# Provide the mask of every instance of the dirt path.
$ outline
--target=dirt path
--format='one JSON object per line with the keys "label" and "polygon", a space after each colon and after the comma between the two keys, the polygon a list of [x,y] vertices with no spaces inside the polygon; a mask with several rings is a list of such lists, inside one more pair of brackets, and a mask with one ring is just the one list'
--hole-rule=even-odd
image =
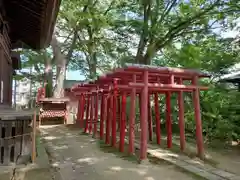
{"label": "dirt path", "polygon": [[147,164],[141,165],[122,159],[114,154],[112,153],[106,153],[100,149],[97,141],[90,137],[85,135],[80,135],[80,131],[76,129],[69,129],[63,126],[49,126],[41,129],[51,155],[53,155],[53,165],[58,168],[62,178],[62,180],[75,180],[79,179],[94,180],[113,180],[111,179],[120,180],[161,180],[159,179],[168,180],[192,180],[197,179],[189,175],[182,172],[175,167],[171,165],[157,165]]}

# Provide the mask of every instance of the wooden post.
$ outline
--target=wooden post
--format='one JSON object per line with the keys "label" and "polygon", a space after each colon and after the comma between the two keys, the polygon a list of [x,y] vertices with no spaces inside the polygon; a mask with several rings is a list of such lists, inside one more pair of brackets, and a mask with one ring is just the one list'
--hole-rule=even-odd
{"label": "wooden post", "polygon": [[[204,157],[204,148],[203,144],[202,127],[201,115],[200,106],[200,102],[199,95],[200,97],[199,89],[195,89],[193,92],[193,97],[194,109],[196,125],[196,135],[197,147],[198,155],[202,160]],[[198,77],[195,76],[192,81],[192,84],[196,86],[197,86]]]}
{"label": "wooden post", "polygon": [[36,159],[36,110],[35,108],[32,124],[32,163],[35,163]]}
{"label": "wooden post", "polygon": [[116,145],[116,117],[117,113],[116,115],[117,111],[117,81],[115,78],[113,81],[113,97],[112,104],[113,102],[112,107],[112,140],[111,144],[114,148]]}
{"label": "wooden post", "polygon": [[100,139],[102,140],[104,136],[104,127],[105,113],[105,106],[106,106],[104,93],[102,93],[101,96],[101,108],[100,112],[101,110],[100,114],[101,112],[100,117]]}
{"label": "wooden post", "polygon": [[94,96],[95,95],[91,94],[90,109],[90,116],[89,129],[89,133],[93,132],[92,131],[93,116],[94,114]]}
{"label": "wooden post", "polygon": [[86,111],[86,115],[85,120],[86,118],[85,123],[86,121],[85,126],[84,132],[87,133],[88,131],[89,126],[88,128],[89,124],[89,111],[90,107],[91,97],[90,95],[87,95],[87,104]]}
{"label": "wooden post", "polygon": [[120,129],[121,114],[121,102],[120,95],[118,95],[117,100],[117,125],[118,123],[117,127],[118,125],[117,129],[118,127],[117,131],[121,130]]}
{"label": "wooden post", "polygon": [[[185,141],[185,129],[184,114],[184,106],[183,91],[179,91],[181,92],[178,92],[178,102],[179,110],[178,115],[179,113],[179,121],[180,137],[180,147],[183,152],[185,149],[186,144]],[[180,79],[179,84],[183,84],[182,79]]]}
{"label": "wooden post", "polygon": [[98,118],[98,112],[99,98],[98,93],[96,93],[95,100],[95,108],[94,123],[94,135],[96,138],[97,134],[97,130]]}
{"label": "wooden post", "polygon": [[126,96],[127,96],[126,92],[123,92],[122,95],[122,107],[121,109],[122,111],[120,125],[120,141],[119,148],[120,152],[124,152],[125,136],[125,125],[126,121],[125,123],[126,119]]}
{"label": "wooden post", "polygon": [[149,141],[152,141],[152,128],[153,130],[152,125],[152,117],[151,106],[150,102],[151,104],[151,94],[149,94],[148,99],[148,127]]}
{"label": "wooden post", "polygon": [[[170,148],[172,147],[172,124],[171,109],[171,93],[169,90],[166,94],[166,120],[167,136],[167,147]],[[169,80],[169,84],[173,85],[174,83],[174,75],[171,75]]]}
{"label": "wooden post", "polygon": [[156,124],[156,130],[157,144],[160,144],[161,142],[161,132],[160,125],[161,127],[160,118],[159,104],[158,99],[158,94],[157,91],[154,95],[155,112]]}
{"label": "wooden post", "polygon": [[106,117],[107,115],[106,122],[106,133],[105,142],[106,144],[110,144],[110,123],[111,119],[110,114],[111,101],[111,97],[107,97],[107,108],[106,113],[107,111]]}
{"label": "wooden post", "polygon": [[[129,126],[129,150],[128,148],[129,154],[133,154],[134,152],[134,148],[135,150],[134,146],[135,136],[134,132],[135,118],[136,111],[135,113],[136,107],[136,88],[132,88],[131,95],[130,113]],[[133,78],[133,82],[136,82],[136,76],[134,73]]]}
{"label": "wooden post", "polygon": [[[140,120],[141,122],[141,116],[142,112],[141,111],[141,101],[142,103],[141,98],[141,93],[139,93],[138,96],[138,102],[139,110]],[[141,125],[142,125],[140,121],[140,129],[142,129]]]}
{"label": "wooden post", "polygon": [[81,115],[80,118],[80,128],[83,128],[84,126],[84,120],[85,106],[85,100],[86,102],[85,97],[83,93],[81,96],[81,100],[82,98],[80,105],[81,103],[80,112],[81,112],[80,115]]}
{"label": "wooden post", "polygon": [[140,149],[140,160],[145,160],[147,157],[147,137],[148,125],[147,127],[148,121],[147,122],[148,114],[148,102],[147,104],[148,98],[148,72],[149,71],[145,70],[143,76],[143,81],[145,86],[143,88],[141,94],[141,105],[140,103],[141,109],[141,115],[140,119],[141,127],[141,135],[140,140],[141,144]]}
{"label": "wooden post", "polygon": [[79,125],[81,129],[81,122],[80,124],[81,118],[81,108],[82,104],[81,95],[80,98],[78,102],[78,106],[77,117],[76,124],[80,123],[79,124]]}
{"label": "wooden post", "polygon": [[166,120],[167,136],[167,147],[170,148],[172,147],[172,126],[171,111],[171,92],[167,92],[166,95]]}

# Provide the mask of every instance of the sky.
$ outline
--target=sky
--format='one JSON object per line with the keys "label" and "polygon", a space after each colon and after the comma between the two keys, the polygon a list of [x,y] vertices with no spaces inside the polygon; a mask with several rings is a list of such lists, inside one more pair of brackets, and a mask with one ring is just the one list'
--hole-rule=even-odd
{"label": "sky", "polygon": [[66,79],[71,80],[83,80],[86,78],[82,75],[81,75],[80,71],[67,71],[66,75]]}

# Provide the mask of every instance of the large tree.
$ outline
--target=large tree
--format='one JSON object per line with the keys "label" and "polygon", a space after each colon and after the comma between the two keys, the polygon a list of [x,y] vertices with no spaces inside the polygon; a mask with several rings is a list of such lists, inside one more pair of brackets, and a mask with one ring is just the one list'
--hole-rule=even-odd
{"label": "large tree", "polygon": [[[119,16],[117,17],[118,21],[115,25],[115,30],[120,36],[124,36],[130,38],[135,35],[138,42],[136,48],[135,63],[150,64],[152,59],[160,50],[184,37],[189,37],[190,41],[192,33],[204,34],[217,27],[221,26],[223,28],[229,25],[233,26],[234,19],[237,18],[240,11],[240,2],[236,0],[230,0],[226,1],[220,0],[211,0],[213,1],[205,0],[190,0],[192,1],[174,0],[165,1],[159,0],[143,0],[139,1],[123,1],[119,7]],[[120,19],[121,15],[125,17],[124,19]]]}

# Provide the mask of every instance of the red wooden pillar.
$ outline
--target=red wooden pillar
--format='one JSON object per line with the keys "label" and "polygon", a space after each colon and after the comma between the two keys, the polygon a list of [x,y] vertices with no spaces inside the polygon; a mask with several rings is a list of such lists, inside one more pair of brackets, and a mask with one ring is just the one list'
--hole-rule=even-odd
{"label": "red wooden pillar", "polygon": [[[135,138],[134,129],[135,121],[135,117],[136,111],[135,113],[136,107],[136,88],[132,88],[131,95],[130,111],[129,128],[129,150],[128,148],[129,154],[133,154],[134,152],[134,148],[135,150],[134,145]],[[135,84],[136,80],[136,76],[134,73],[133,77],[133,81]]]}
{"label": "red wooden pillar", "polygon": [[[166,120],[167,136],[167,147],[170,148],[172,147],[172,124],[171,109],[171,93],[169,90],[166,94]],[[172,84],[173,86],[174,82],[174,75],[171,75],[169,80],[169,84]]]}
{"label": "red wooden pillar", "polygon": [[157,144],[160,144],[161,142],[161,132],[160,125],[161,125],[160,121],[160,117],[159,104],[158,99],[158,95],[157,91],[154,95],[155,112],[156,124],[156,130]]}
{"label": "red wooden pillar", "polygon": [[172,126],[171,111],[171,92],[167,92],[166,95],[166,120],[167,136],[167,147],[170,148],[172,147]]}
{"label": "red wooden pillar", "polygon": [[77,121],[79,121],[79,125],[81,129],[83,126],[83,121],[82,114],[84,113],[84,109],[83,105],[84,107],[83,101],[84,97],[82,93],[80,96],[79,104],[78,102],[78,108]]}
{"label": "red wooden pillar", "polygon": [[140,103],[141,109],[141,114],[140,118],[141,128],[141,135],[140,139],[141,143],[140,150],[140,160],[143,160],[147,158],[147,141],[148,121],[147,122],[148,114],[148,80],[148,71],[145,70],[143,76],[144,87],[143,88],[141,92],[141,105]]}
{"label": "red wooden pillar", "polygon": [[149,140],[152,141],[152,128],[153,130],[152,125],[152,119],[151,104],[151,94],[149,94],[148,99],[148,128]]}
{"label": "red wooden pillar", "polygon": [[83,101],[82,103],[83,99],[82,96],[83,96],[81,93],[78,103],[78,110],[77,117],[77,121],[79,124],[80,128],[82,128],[82,123],[81,120],[82,122],[81,116],[82,118],[82,107]]}
{"label": "red wooden pillar", "polygon": [[80,127],[83,128],[84,126],[84,120],[85,106],[85,100],[86,102],[84,94],[82,94],[82,103],[80,109],[81,107],[81,111],[80,115],[81,113],[80,122]]}
{"label": "red wooden pillar", "polygon": [[[138,99],[139,109],[140,119],[141,121],[141,113],[142,115],[141,108],[141,101],[142,103],[141,98],[141,93],[138,94]],[[141,130],[141,125],[142,125],[140,121],[140,128]]]}
{"label": "red wooden pillar", "polygon": [[[200,100],[199,98],[200,94],[199,89],[195,89],[193,92],[193,99],[195,115],[196,127],[196,138],[197,144],[198,156],[203,159],[204,157],[204,148],[203,144],[202,127],[201,117],[200,104]],[[193,81],[192,79],[192,84],[196,86],[197,86],[198,77],[194,77]]]}
{"label": "red wooden pillar", "polygon": [[113,84],[113,95],[112,99],[113,97],[112,104],[112,141],[111,143],[113,144],[111,144],[114,148],[116,145],[116,117],[117,113],[116,115],[117,111],[116,112],[117,108],[117,81],[118,80],[114,79]]}
{"label": "red wooden pillar", "polygon": [[76,124],[78,124],[78,122],[81,129],[81,108],[82,104],[81,95],[80,98],[78,102],[78,108],[77,115],[77,119]]}
{"label": "red wooden pillar", "polygon": [[90,109],[90,116],[89,129],[89,133],[93,132],[92,131],[92,127],[93,119],[94,111],[93,113],[94,109],[94,96],[95,95],[91,94]]}
{"label": "red wooden pillar", "polygon": [[122,102],[121,111],[122,109],[121,113],[120,128],[120,141],[119,148],[120,152],[124,152],[125,136],[125,126],[126,122],[125,124],[126,118],[126,96],[127,96],[126,92],[123,91],[122,96]]}
{"label": "red wooden pillar", "polygon": [[101,95],[101,107],[100,112],[101,110],[100,115],[100,139],[102,140],[104,136],[104,123],[106,111],[105,112],[106,107],[105,109],[106,103],[105,96],[103,92]]}
{"label": "red wooden pillar", "polygon": [[106,122],[106,133],[105,142],[106,144],[110,144],[110,119],[111,121],[110,117],[111,119],[110,115],[110,111],[111,101],[111,97],[107,97],[107,102],[106,100],[107,104],[106,106],[107,106],[106,114],[107,112],[106,117],[107,115]]}
{"label": "red wooden pillar", "polygon": [[[183,152],[185,149],[186,144],[185,141],[185,129],[184,114],[184,106],[183,91],[179,91],[181,92],[178,92],[178,102],[179,110],[178,115],[179,113],[179,121],[180,137],[180,147]],[[180,79],[179,84],[183,84],[182,79]]]}
{"label": "red wooden pillar", "polygon": [[95,98],[95,108],[94,123],[94,135],[96,138],[97,134],[97,130],[98,116],[98,110],[99,98],[98,93],[96,93]]}
{"label": "red wooden pillar", "polygon": [[86,118],[85,122],[86,120],[85,125],[85,127],[84,132],[87,133],[88,131],[89,126],[88,128],[89,124],[89,111],[90,107],[91,97],[89,93],[87,96],[87,104],[86,111],[86,115],[85,120]]}
{"label": "red wooden pillar", "polygon": [[121,103],[120,94],[117,99],[117,109],[118,107],[117,112],[117,120],[118,122],[117,121],[118,125],[118,131],[120,128],[121,114]]}

